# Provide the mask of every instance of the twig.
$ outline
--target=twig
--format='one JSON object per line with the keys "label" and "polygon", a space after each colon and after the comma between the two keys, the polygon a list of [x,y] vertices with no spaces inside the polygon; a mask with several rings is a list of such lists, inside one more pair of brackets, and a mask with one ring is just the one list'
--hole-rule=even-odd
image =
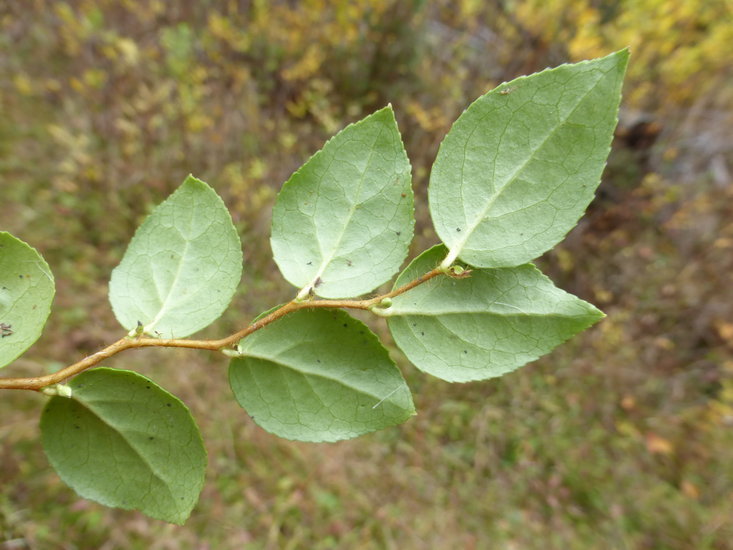
{"label": "twig", "polygon": [[151,347],[171,347],[218,351],[234,346],[245,337],[292,312],[303,309],[324,308],[336,308],[369,310],[378,305],[385,299],[396,297],[441,274],[452,275],[441,268],[437,267],[431,271],[404,285],[383,295],[363,300],[294,300],[288,303],[228,337],[216,340],[164,339],[145,337],[125,337],[78,362],[45,376],[20,378],[0,378],[0,389],[14,389],[39,391],[48,386],[62,382],[127,349]]}

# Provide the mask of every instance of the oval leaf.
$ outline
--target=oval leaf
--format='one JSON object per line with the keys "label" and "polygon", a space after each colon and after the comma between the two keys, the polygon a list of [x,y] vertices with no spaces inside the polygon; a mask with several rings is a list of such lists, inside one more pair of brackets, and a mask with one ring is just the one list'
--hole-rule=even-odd
{"label": "oval leaf", "polygon": [[457,257],[475,267],[515,266],[528,262],[554,246],[574,227],[593,197],[607,158],[616,123],[622,82],[629,51],[623,50],[603,58],[562,66],[509,82],[479,98],[456,121],[441,146],[432,170],[429,187],[430,212],[437,232],[450,251],[443,265],[447,268]]}
{"label": "oval leaf", "polygon": [[83,497],[111,507],[138,510],[151,517],[182,525],[196,504],[204,482],[206,463],[206,454],[200,434],[187,408],[181,401],[146,378],[133,372],[99,368],[81,373],[70,382],[71,397],[52,396],[41,416],[42,443],[49,460],[63,481]]}
{"label": "oval leaf", "polygon": [[[389,327],[398,346],[419,369],[450,382],[463,382],[500,376],[538,358],[602,318],[603,314],[592,305],[555,287],[550,280],[531,264],[511,268],[476,269],[465,279],[435,278],[393,299],[392,305],[381,312],[388,320]],[[443,245],[428,250],[413,261],[397,279],[395,287],[408,283],[436,266],[447,251]]]}
{"label": "oval leaf", "polygon": [[136,232],[119,266],[113,271],[110,283],[110,300],[117,320],[130,331],[142,323],[145,333],[172,338],[187,336],[207,326],[218,318],[228,305],[241,278],[242,266],[241,242],[224,203],[211,187],[190,175],[169,198],[157,207]]}
{"label": "oval leaf", "polygon": [[40,336],[49,314],[55,291],[54,278],[48,265],[36,250],[7,232],[0,232],[0,367],[7,365],[26,351]]}
{"label": "oval leaf", "polygon": [[299,295],[302,299],[311,293],[328,298],[352,297],[369,292],[390,279],[395,274],[406,257],[414,226],[413,196],[411,186],[411,169],[391,107],[386,107],[343,130],[326,143],[322,150],[313,155],[283,186],[274,208],[271,240],[274,258],[285,278],[294,285],[302,289]]}
{"label": "oval leaf", "polygon": [[334,441],[351,438],[373,431],[401,423],[415,413],[410,392],[401,374],[378,339],[365,325],[339,310],[316,309],[296,311],[252,334],[240,343],[241,356],[231,360],[229,372],[230,384],[237,400],[262,428],[284,438],[307,441]]}

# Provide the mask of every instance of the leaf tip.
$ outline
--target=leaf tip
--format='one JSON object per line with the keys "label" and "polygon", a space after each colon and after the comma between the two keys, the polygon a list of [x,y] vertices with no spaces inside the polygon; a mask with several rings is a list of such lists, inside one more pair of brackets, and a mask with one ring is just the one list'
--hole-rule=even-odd
{"label": "leaf tip", "polygon": [[210,189],[210,187],[207,183],[191,174],[188,174],[181,186],[182,187],[186,186],[189,187],[194,187]]}

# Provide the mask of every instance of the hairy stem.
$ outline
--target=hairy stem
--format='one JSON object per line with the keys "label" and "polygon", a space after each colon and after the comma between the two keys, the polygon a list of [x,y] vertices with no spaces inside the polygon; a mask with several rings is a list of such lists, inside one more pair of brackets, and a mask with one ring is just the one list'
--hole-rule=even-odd
{"label": "hairy stem", "polygon": [[62,382],[125,350],[136,348],[155,347],[171,347],[218,351],[235,346],[243,338],[292,312],[303,309],[322,308],[336,308],[369,310],[385,299],[398,296],[439,275],[451,275],[438,267],[405,285],[385,294],[364,300],[303,300],[295,299],[244,328],[229,336],[215,340],[166,339],[143,337],[126,337],[85,358],[54,373],[38,377],[16,378],[0,378],[0,389],[15,389],[39,391],[48,386]]}

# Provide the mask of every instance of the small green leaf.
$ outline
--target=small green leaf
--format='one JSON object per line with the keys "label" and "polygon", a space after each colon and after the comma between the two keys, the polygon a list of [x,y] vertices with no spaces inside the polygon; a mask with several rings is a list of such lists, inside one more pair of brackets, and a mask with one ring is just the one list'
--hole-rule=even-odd
{"label": "small green leaf", "polygon": [[230,384],[237,400],[262,428],[284,438],[307,441],[334,441],[351,438],[403,422],[415,413],[411,394],[401,374],[378,339],[365,325],[339,310],[298,310],[250,335],[239,344],[242,357],[231,359],[229,372]]}
{"label": "small green leaf", "polygon": [[[447,277],[435,278],[393,299],[392,306],[379,312],[387,318],[389,327],[398,346],[417,367],[430,374],[451,382],[463,382],[500,376],[536,359],[601,319],[604,315],[592,305],[555,287],[550,280],[531,264],[510,268],[474,269],[467,278],[456,279]],[[436,266],[447,250],[441,245],[432,248],[415,259],[396,280],[395,287],[408,283]]]}
{"label": "small green leaf", "polygon": [[405,259],[413,233],[414,221],[413,194],[411,188],[411,169],[391,107],[386,107],[343,130],[326,143],[322,150],[313,155],[283,186],[274,208],[271,240],[274,258],[285,278],[301,290],[299,297],[304,298],[311,293],[328,298],[352,297],[369,292],[392,277]]}
{"label": "small green leaf", "polygon": [[562,66],[511,81],[477,99],[456,121],[441,146],[432,170],[429,187],[430,211],[437,233],[450,250],[442,267],[448,267],[458,258],[475,267],[497,267],[521,265],[537,257],[554,246],[575,226],[593,197],[607,158],[616,123],[622,83],[629,51],[623,50],[603,58]]}
{"label": "small green leaf", "polygon": [[48,265],[36,250],[7,232],[0,232],[0,367],[7,365],[26,351],[40,336],[49,314],[55,291],[54,278]]}
{"label": "small green leaf", "polygon": [[113,271],[110,283],[110,300],[117,319],[126,329],[133,331],[141,323],[146,333],[172,338],[187,336],[207,326],[218,318],[228,305],[240,281],[242,269],[242,256],[241,243],[228,211],[217,193],[205,183],[190,175],[169,198],[157,207],[136,232],[119,266]]}
{"label": "small green leaf", "polygon": [[141,375],[128,371],[99,368],[85,372],[70,380],[71,397],[56,396],[51,398],[42,414],[41,427],[43,445],[49,460],[63,481],[81,496],[108,506],[140,511],[151,517],[182,525],[196,504],[204,482],[206,463],[206,454],[199,431],[186,406],[178,399]]}

